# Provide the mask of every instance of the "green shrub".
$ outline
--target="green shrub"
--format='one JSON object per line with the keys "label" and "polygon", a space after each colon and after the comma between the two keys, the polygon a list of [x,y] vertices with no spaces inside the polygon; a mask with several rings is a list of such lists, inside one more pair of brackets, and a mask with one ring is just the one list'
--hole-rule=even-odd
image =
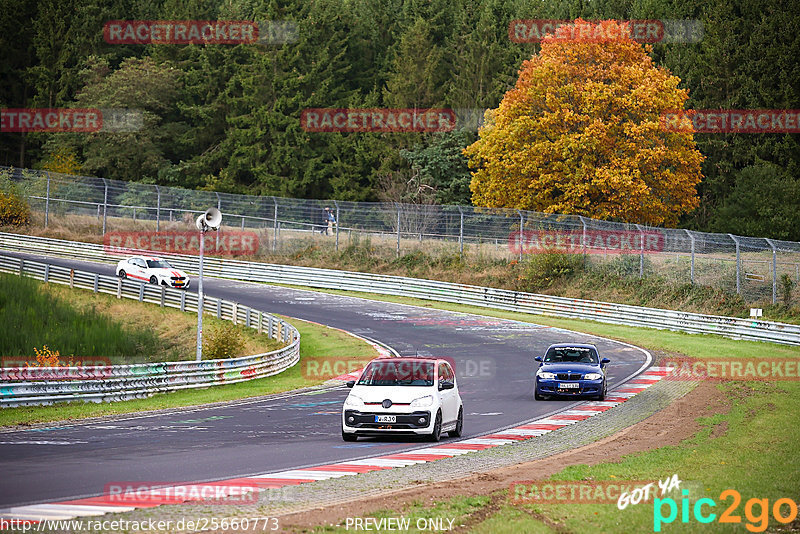
{"label": "green shrub", "polygon": [[203,349],[203,355],[204,359],[222,359],[236,357],[243,350],[245,342],[242,334],[238,327],[231,323],[226,323],[210,330],[209,334],[204,338]]}
{"label": "green shrub", "polygon": [[795,283],[789,274],[783,273],[780,278],[781,286],[780,284],[781,299],[785,307],[790,307],[791,303],[792,293]]}
{"label": "green shrub", "polygon": [[551,287],[557,280],[569,278],[584,270],[584,256],[579,254],[566,254],[555,252],[546,252],[531,255],[528,261],[523,264],[523,273],[521,277],[522,285],[529,289],[541,289]]}
{"label": "green shrub", "polygon": [[8,225],[15,226],[26,225],[30,223],[30,207],[19,192],[18,188],[10,179],[6,174],[0,177],[0,225]]}

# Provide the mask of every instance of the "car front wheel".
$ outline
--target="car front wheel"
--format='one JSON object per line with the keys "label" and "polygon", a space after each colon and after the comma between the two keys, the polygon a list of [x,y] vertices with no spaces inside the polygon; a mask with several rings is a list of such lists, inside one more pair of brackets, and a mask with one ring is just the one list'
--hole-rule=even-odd
{"label": "car front wheel", "polygon": [[596,400],[600,401],[604,401],[607,393],[607,387],[604,381],[603,386],[601,393],[597,396]]}
{"label": "car front wheel", "polygon": [[544,397],[538,393],[538,391],[535,387],[534,390],[534,399],[538,401],[539,400],[544,400]]}
{"label": "car front wheel", "polygon": [[150,283],[156,285],[158,284],[157,278],[155,276],[151,276],[150,279]]}
{"label": "car front wheel", "polygon": [[441,411],[438,411],[436,417],[434,424],[433,429],[430,435],[428,436],[430,441],[436,442],[440,441],[441,437],[442,417]]}
{"label": "car front wheel", "polygon": [[462,435],[463,425],[463,406],[459,410],[456,426],[454,430],[448,432],[448,435],[453,438],[460,437]]}
{"label": "car front wheel", "polygon": [[124,270],[120,270],[118,274],[119,277],[123,279],[126,279],[127,277],[127,275],[125,271]]}

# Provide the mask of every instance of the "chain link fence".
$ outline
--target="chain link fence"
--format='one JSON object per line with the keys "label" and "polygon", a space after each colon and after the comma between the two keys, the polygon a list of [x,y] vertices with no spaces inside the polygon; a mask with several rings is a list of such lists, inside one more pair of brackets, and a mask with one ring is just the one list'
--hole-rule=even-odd
{"label": "chain link fence", "polygon": [[[353,202],[242,195],[193,190],[0,166],[0,174],[10,178],[28,200],[37,223],[101,235],[112,230],[186,231],[193,228],[194,217],[213,206],[223,212],[223,232],[237,229],[253,231],[257,235],[261,255],[296,253],[312,246],[338,251],[357,245],[367,245],[374,253],[405,254],[420,251],[430,254],[475,254],[498,259],[523,261],[526,255],[550,251],[581,254],[594,264],[609,264],[621,273],[640,277],[654,273],[675,284],[689,283],[723,288],[740,294],[747,302],[789,302],[800,280],[800,243],[604,221],[579,216],[546,214],[523,210],[378,202]],[[336,222],[328,224],[325,208],[329,208]]]}

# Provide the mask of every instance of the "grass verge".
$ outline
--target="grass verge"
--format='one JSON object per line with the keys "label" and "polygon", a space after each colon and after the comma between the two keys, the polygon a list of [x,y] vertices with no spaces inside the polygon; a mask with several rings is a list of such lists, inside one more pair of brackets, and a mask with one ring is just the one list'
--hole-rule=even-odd
{"label": "grass verge", "polygon": [[[123,364],[168,361],[191,360],[195,358],[196,338],[196,314],[127,299],[118,299],[114,296],[55,284],[44,283],[0,272],[0,355],[35,362],[34,348],[41,348],[46,344],[50,350],[59,352],[63,363],[83,361],[87,359],[107,359],[110,364]],[[260,334],[256,330],[207,316],[204,320],[206,343],[212,343],[217,336],[227,333],[232,350],[228,357],[241,356],[266,352],[280,348],[283,344]]]}
{"label": "grass verge", "polygon": [[[93,417],[109,416],[229,401],[278,393],[321,384],[326,377],[316,378],[303,371],[308,362],[316,360],[332,361],[366,360],[377,356],[373,346],[342,331],[287,317],[283,318],[297,328],[301,336],[300,352],[301,358],[300,363],[278,375],[234,384],[159,394],[149,398],[112,403],[72,403],[53,406],[25,407],[0,409],[0,426],[23,425]],[[159,307],[149,304],[143,305],[159,311]]]}

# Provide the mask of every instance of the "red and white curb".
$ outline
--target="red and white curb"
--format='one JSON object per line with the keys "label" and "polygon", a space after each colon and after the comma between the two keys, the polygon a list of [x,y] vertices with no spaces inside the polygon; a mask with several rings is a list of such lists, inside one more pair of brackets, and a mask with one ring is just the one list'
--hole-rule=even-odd
{"label": "red and white curb", "polygon": [[[670,371],[665,367],[651,367],[647,371],[610,392],[604,401],[588,402],[569,410],[518,426],[478,437],[399,453],[337,463],[206,483],[189,483],[204,488],[219,488],[219,494],[226,494],[232,487],[273,489],[381,470],[396,468],[443,459],[533,438],[576,423],[599,414],[621,404],[664,378]],[[96,516],[164,505],[202,502],[203,498],[183,495],[179,496],[168,487],[154,490],[140,491],[65,501],[14,507],[0,510],[0,518],[8,520],[26,520],[33,523],[48,520],[63,520],[86,516]]]}

